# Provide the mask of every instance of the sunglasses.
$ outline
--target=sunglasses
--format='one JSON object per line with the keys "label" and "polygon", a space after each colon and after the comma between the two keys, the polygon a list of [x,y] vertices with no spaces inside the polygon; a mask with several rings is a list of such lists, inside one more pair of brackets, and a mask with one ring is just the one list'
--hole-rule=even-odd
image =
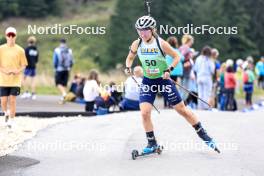
{"label": "sunglasses", "polygon": [[152,29],[149,28],[146,28],[142,29],[136,29],[141,32],[142,31],[148,31]]}
{"label": "sunglasses", "polygon": [[8,32],[7,37],[11,38],[9,37],[13,37],[12,38],[16,37],[16,34],[15,33],[9,33]]}

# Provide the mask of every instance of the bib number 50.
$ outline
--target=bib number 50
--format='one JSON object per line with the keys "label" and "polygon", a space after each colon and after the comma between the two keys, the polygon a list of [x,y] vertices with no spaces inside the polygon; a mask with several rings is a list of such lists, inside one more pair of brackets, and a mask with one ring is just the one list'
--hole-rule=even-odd
{"label": "bib number 50", "polygon": [[145,60],[146,66],[156,66],[157,65],[156,60]]}

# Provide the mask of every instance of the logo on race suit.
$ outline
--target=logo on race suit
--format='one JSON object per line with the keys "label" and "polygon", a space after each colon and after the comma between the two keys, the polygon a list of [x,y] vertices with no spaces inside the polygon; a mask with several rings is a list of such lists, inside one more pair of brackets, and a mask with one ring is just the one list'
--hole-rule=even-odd
{"label": "logo on race suit", "polygon": [[142,55],[154,55],[158,54],[159,50],[158,48],[141,48],[140,52],[141,52]]}
{"label": "logo on race suit", "polygon": [[160,72],[159,68],[148,68],[146,71],[146,73],[149,75],[153,75],[161,73]]}

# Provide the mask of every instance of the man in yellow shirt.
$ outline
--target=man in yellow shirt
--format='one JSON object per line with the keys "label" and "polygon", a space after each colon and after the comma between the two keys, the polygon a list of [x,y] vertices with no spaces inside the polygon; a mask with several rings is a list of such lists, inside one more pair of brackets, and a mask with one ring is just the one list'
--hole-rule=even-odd
{"label": "man in yellow shirt", "polygon": [[[2,111],[4,112],[7,125],[10,129],[14,125],[14,121],[16,110],[16,96],[20,95],[20,90],[22,79],[22,72],[27,65],[27,60],[25,54],[24,49],[16,44],[16,42],[15,44],[17,32],[16,34],[16,29],[12,27],[8,27],[5,32],[6,39],[7,43],[0,46],[0,91],[1,103]],[[8,102],[9,100],[9,104],[10,112],[9,114],[7,108]]]}

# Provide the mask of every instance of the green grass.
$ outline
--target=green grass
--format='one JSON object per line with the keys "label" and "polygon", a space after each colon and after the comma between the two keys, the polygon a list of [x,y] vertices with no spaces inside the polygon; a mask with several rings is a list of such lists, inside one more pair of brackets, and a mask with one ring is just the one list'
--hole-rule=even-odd
{"label": "green grass", "polygon": [[36,90],[37,94],[44,95],[59,95],[60,93],[56,87],[54,86],[39,86],[35,88],[37,89]]}
{"label": "green grass", "polygon": [[[55,85],[53,86],[38,86],[36,87],[36,91],[37,95],[60,95],[60,94],[59,90],[55,87]],[[26,90],[22,87],[21,92],[22,93]]]}

